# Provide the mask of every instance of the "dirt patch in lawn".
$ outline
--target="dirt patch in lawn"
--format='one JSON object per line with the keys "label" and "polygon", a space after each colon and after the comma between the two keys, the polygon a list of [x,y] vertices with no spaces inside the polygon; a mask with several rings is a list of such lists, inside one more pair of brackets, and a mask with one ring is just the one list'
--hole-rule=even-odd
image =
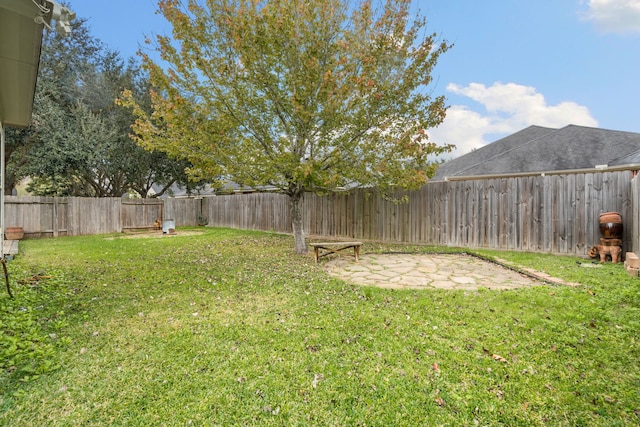
{"label": "dirt patch in lawn", "polygon": [[161,230],[157,231],[129,231],[125,232],[121,235],[107,238],[108,240],[127,238],[167,238],[181,236],[188,236],[201,235],[204,233],[201,231],[193,230],[184,231],[178,230],[174,233],[168,234],[170,233],[164,234]]}

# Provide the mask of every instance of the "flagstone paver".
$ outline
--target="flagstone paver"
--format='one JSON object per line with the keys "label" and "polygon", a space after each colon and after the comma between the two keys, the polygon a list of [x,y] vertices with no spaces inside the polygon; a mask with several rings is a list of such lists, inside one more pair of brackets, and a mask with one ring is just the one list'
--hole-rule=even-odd
{"label": "flagstone paver", "polygon": [[523,287],[541,285],[543,282],[499,265],[469,255],[459,254],[361,254],[357,265],[351,257],[336,257],[326,262],[324,266],[327,272],[332,275],[356,284],[397,289],[448,289],[475,290],[479,288],[505,290]]}

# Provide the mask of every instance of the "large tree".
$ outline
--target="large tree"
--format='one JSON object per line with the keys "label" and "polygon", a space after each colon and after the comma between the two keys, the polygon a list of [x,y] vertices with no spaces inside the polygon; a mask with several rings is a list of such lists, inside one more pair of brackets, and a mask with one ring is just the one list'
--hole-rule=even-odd
{"label": "large tree", "polygon": [[186,183],[185,168],[189,166],[187,162],[170,159],[165,153],[146,151],[129,138],[130,127],[134,119],[130,110],[116,105],[114,101],[124,88],[128,88],[143,108],[149,108],[148,79],[134,60],[122,60],[119,54],[106,48],[101,42],[90,35],[85,20],[79,19],[73,22],[73,30],[69,37],[62,37],[56,32],[48,32],[43,41],[32,123],[28,129],[7,131],[7,191],[11,191],[17,181],[26,175],[31,178],[28,190],[38,195],[118,197],[133,189],[145,198],[153,184],[160,184],[162,192],[175,182]]}
{"label": "large tree", "polygon": [[301,201],[305,192],[324,193],[347,187],[366,186],[386,190],[390,188],[413,188],[425,183],[433,169],[430,158],[451,149],[449,145],[437,145],[429,140],[426,130],[442,123],[446,109],[444,97],[433,97],[429,86],[437,59],[451,46],[436,35],[425,32],[426,20],[420,15],[411,16],[411,0],[388,0],[376,9],[372,1],[324,0],[160,0],[160,11],[173,27],[172,36],[158,36],[155,45],[162,60],[144,56],[143,62],[157,91],[152,95],[153,115],[136,108],[137,120],[135,130],[140,143],[189,160],[194,166],[190,172],[199,177],[222,177],[250,187],[272,186],[289,196],[296,253],[307,251],[302,224]]}
{"label": "large tree", "polygon": [[[84,20],[75,20],[73,24],[72,37],[64,37],[53,31],[45,33],[40,59],[39,71],[34,102],[34,117],[43,106],[38,102],[43,100],[43,93],[49,94],[59,105],[69,104],[72,94],[67,91],[63,91],[62,87],[70,87],[74,75],[73,70],[82,69],[84,64],[89,60],[93,60],[100,50],[99,42],[89,35],[87,27]],[[7,170],[5,186],[5,194],[10,194],[20,180],[29,175],[37,166],[37,162],[32,154],[40,146],[41,142],[36,135],[36,128],[44,122],[33,119],[28,129],[8,129],[6,143],[6,162]]]}

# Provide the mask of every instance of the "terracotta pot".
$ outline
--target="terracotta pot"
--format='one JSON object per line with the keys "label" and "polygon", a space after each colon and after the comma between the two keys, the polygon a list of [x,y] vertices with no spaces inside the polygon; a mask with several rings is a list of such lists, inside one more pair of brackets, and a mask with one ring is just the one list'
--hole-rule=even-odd
{"label": "terracotta pot", "polygon": [[601,214],[599,218],[599,227],[602,237],[608,239],[622,239],[623,229],[622,218],[620,214],[616,212],[607,212]]}
{"label": "terracotta pot", "polygon": [[21,226],[14,226],[12,227],[6,227],[5,234],[5,238],[8,240],[19,240],[23,238],[24,238],[24,234],[23,227]]}
{"label": "terracotta pot", "polygon": [[600,214],[600,215],[599,219],[600,223],[622,223],[622,219],[621,215],[617,212],[607,212]]}

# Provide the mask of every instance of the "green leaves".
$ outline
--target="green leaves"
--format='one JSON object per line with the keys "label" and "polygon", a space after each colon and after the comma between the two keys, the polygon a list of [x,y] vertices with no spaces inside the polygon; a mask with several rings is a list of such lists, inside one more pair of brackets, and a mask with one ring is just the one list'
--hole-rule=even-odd
{"label": "green leaves", "polygon": [[[16,298],[11,299],[4,295],[0,296],[0,384],[3,388],[6,381],[32,381],[42,374],[58,369],[59,365],[56,348],[69,346],[69,338],[62,334],[67,324],[64,312],[56,309],[68,295],[69,289],[62,273],[56,272],[54,277],[43,279],[39,274],[12,284]],[[25,274],[12,263],[8,266],[14,278]]]}
{"label": "green leaves", "polygon": [[445,41],[436,45],[436,34],[422,38],[425,19],[409,16],[410,2],[402,0],[388,2],[378,10],[368,2],[357,4],[348,1],[326,0],[299,1],[283,0],[264,2],[244,0],[190,1],[186,4],[167,0],[160,2],[160,10],[173,26],[173,38],[157,37],[157,46],[168,67],[155,63],[147,56],[144,61],[154,85],[160,89],[153,98],[154,116],[137,115],[136,131],[144,144],[191,160],[198,170],[252,185],[274,185],[287,194],[294,187],[301,191],[324,192],[340,188],[346,184],[414,187],[424,183],[430,170],[428,157],[449,150],[447,145],[428,144],[423,129],[437,126],[445,116],[443,98],[431,98],[426,89],[438,57],[450,47]]}
{"label": "green leaves", "polygon": [[160,0],[160,11],[173,27],[172,37],[158,36],[155,42],[163,63],[157,63],[145,54],[143,63],[156,90],[152,94],[153,113],[147,114],[128,94],[126,104],[132,107],[137,119],[133,127],[138,142],[148,149],[156,149],[191,162],[190,174],[196,178],[224,179],[255,188],[270,186],[290,196],[296,252],[306,252],[298,204],[305,192],[325,193],[360,186],[383,189],[416,188],[425,183],[434,170],[431,157],[449,151],[453,146],[431,142],[425,130],[442,123],[446,109],[443,97],[433,98],[428,87],[437,59],[451,47],[447,42],[438,42],[436,34],[424,35],[425,18],[410,16],[411,1],[393,0],[378,4],[345,0],[276,0],[272,1],[240,0],[186,1]]}
{"label": "green leaves", "polygon": [[186,184],[187,179],[184,170],[190,163],[169,158],[166,153],[146,151],[129,138],[130,127],[135,118],[129,110],[116,105],[114,101],[123,88],[127,88],[142,109],[149,109],[148,91],[149,81],[133,60],[124,61],[117,52],[110,51],[89,34],[86,21],[76,20],[71,37],[64,39],[50,31],[44,41],[41,57],[38,82],[35,95],[33,121],[28,131],[9,134],[8,154],[10,175],[9,188],[21,177],[28,176],[33,179],[29,189],[35,195],[112,196],[119,197],[133,189],[145,198],[154,183],[167,187],[176,182]]}

